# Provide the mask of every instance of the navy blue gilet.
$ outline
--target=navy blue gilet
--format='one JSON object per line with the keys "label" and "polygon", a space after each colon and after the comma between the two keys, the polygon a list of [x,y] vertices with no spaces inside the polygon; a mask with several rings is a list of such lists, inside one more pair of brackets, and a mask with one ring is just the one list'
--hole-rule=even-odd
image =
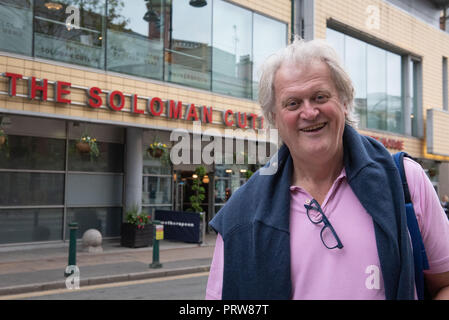
{"label": "navy blue gilet", "polygon": [[[284,145],[279,150],[277,156],[277,172],[272,175],[261,175],[259,170],[241,187],[233,195],[209,224],[222,235],[224,243],[224,263],[222,299],[250,299],[263,300],[290,299],[292,294],[290,271],[290,239],[289,230],[290,190],[293,162],[288,148]],[[400,177],[391,156],[384,146],[374,139],[360,135],[355,129],[346,124],[343,137],[344,162],[348,183],[363,206],[373,219],[376,240],[384,283],[386,299],[414,300],[414,271],[413,256],[407,226],[403,192]]]}

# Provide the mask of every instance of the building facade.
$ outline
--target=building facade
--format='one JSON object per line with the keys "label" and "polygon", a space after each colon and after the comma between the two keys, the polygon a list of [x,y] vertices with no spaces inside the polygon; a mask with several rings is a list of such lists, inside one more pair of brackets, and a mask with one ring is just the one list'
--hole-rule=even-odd
{"label": "building facade", "polygon": [[[380,140],[391,152],[406,151],[421,163],[440,195],[449,193],[448,69],[449,35],[446,31],[446,1],[408,0],[202,0],[67,0],[55,1],[33,0],[0,0],[0,127],[8,138],[0,147],[0,246],[30,243],[57,243],[68,239],[68,223],[74,221],[79,223],[79,238],[87,228],[99,229],[104,238],[117,238],[127,210],[135,206],[151,215],[156,210],[184,211],[191,207],[192,183],[195,172],[200,165],[206,169],[206,175],[202,180],[206,195],[201,205],[209,221],[232,194],[272,153],[272,147],[261,138],[266,127],[257,102],[258,68],[267,56],[288,44],[294,32],[306,39],[325,38],[334,46],[354,81],[360,132]],[[150,152],[150,146],[158,143],[167,146],[175,157],[171,162]],[[82,153],[76,144],[84,139],[94,139],[99,152]]]}
{"label": "building facade", "polygon": [[[291,10],[291,1],[234,1],[212,0],[203,1],[159,0],[65,0],[59,1],[29,0],[0,0],[0,125],[8,140],[0,146],[0,245],[31,243],[59,242],[68,239],[67,223],[78,222],[78,238],[89,228],[99,229],[105,239],[119,237],[121,225],[127,210],[136,206],[150,215],[155,209],[185,211],[191,207],[192,184],[194,171],[201,165],[205,167],[207,175],[202,180],[206,195],[201,205],[208,221],[221,208],[227,199],[257,168],[257,162],[248,162],[248,154],[233,141],[239,141],[248,146],[257,142],[255,131],[265,126],[257,102],[257,69],[268,55],[287,45]],[[151,146],[158,143],[170,149],[187,144],[191,149],[174,164],[147,151]],[[212,150],[212,161],[204,161],[203,150],[212,142],[222,145],[220,137],[228,137],[223,142],[222,161]],[[82,153],[76,145],[83,139],[94,139],[99,152]]]}
{"label": "building facade", "polygon": [[367,1],[345,0],[338,1],[316,0],[300,0],[295,2],[294,31],[307,39],[318,38],[327,39],[337,51],[352,79],[355,87],[355,106],[359,119],[359,132],[379,139],[391,152],[404,151],[416,158],[426,171],[440,197],[449,193],[449,132],[447,124],[448,116],[448,76],[449,35],[446,30],[448,1],[406,0],[385,0]]}

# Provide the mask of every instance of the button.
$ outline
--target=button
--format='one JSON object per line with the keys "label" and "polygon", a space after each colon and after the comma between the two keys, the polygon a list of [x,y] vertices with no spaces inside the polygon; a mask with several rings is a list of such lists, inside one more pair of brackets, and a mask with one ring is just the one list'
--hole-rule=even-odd
{"label": "button", "polygon": [[309,205],[311,202],[311,200],[307,200],[306,199],[305,204]]}

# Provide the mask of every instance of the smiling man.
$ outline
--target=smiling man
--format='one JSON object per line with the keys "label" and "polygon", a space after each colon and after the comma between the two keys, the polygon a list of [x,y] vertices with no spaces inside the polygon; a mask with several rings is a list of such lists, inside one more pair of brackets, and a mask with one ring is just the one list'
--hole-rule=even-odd
{"label": "smiling man", "polygon": [[[206,299],[416,299],[412,251],[406,221],[401,181],[391,156],[381,144],[372,138],[360,135],[354,128],[353,104],[354,90],[350,78],[341,66],[335,51],[324,41],[316,40],[308,42],[298,40],[268,59],[263,66],[260,84],[259,100],[266,119],[278,129],[283,145],[278,152],[278,171],[272,176],[256,174],[234,194],[211,222],[211,226],[218,232],[217,241],[206,293]],[[412,200],[431,268],[424,273],[427,285],[433,298],[449,298],[449,225],[432,185],[419,165],[407,157],[404,164]]]}

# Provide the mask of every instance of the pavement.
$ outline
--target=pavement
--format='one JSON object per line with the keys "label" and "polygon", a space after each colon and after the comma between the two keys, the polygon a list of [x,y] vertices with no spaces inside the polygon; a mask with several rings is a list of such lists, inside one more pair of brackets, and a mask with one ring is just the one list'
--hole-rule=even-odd
{"label": "pavement", "polygon": [[[149,268],[153,261],[153,247],[135,248],[128,248],[120,246],[119,240],[103,240],[102,247],[102,252],[95,253],[87,252],[83,247],[79,240],[77,246],[76,264],[79,269],[79,287],[124,281],[129,281],[186,274],[209,271],[215,246],[216,234],[213,232],[206,235],[202,244],[195,244],[164,240],[159,240],[159,261],[163,266],[159,268]],[[66,288],[66,279],[64,275],[68,262],[69,242],[59,244],[31,245],[0,247],[0,301],[3,296]]]}

